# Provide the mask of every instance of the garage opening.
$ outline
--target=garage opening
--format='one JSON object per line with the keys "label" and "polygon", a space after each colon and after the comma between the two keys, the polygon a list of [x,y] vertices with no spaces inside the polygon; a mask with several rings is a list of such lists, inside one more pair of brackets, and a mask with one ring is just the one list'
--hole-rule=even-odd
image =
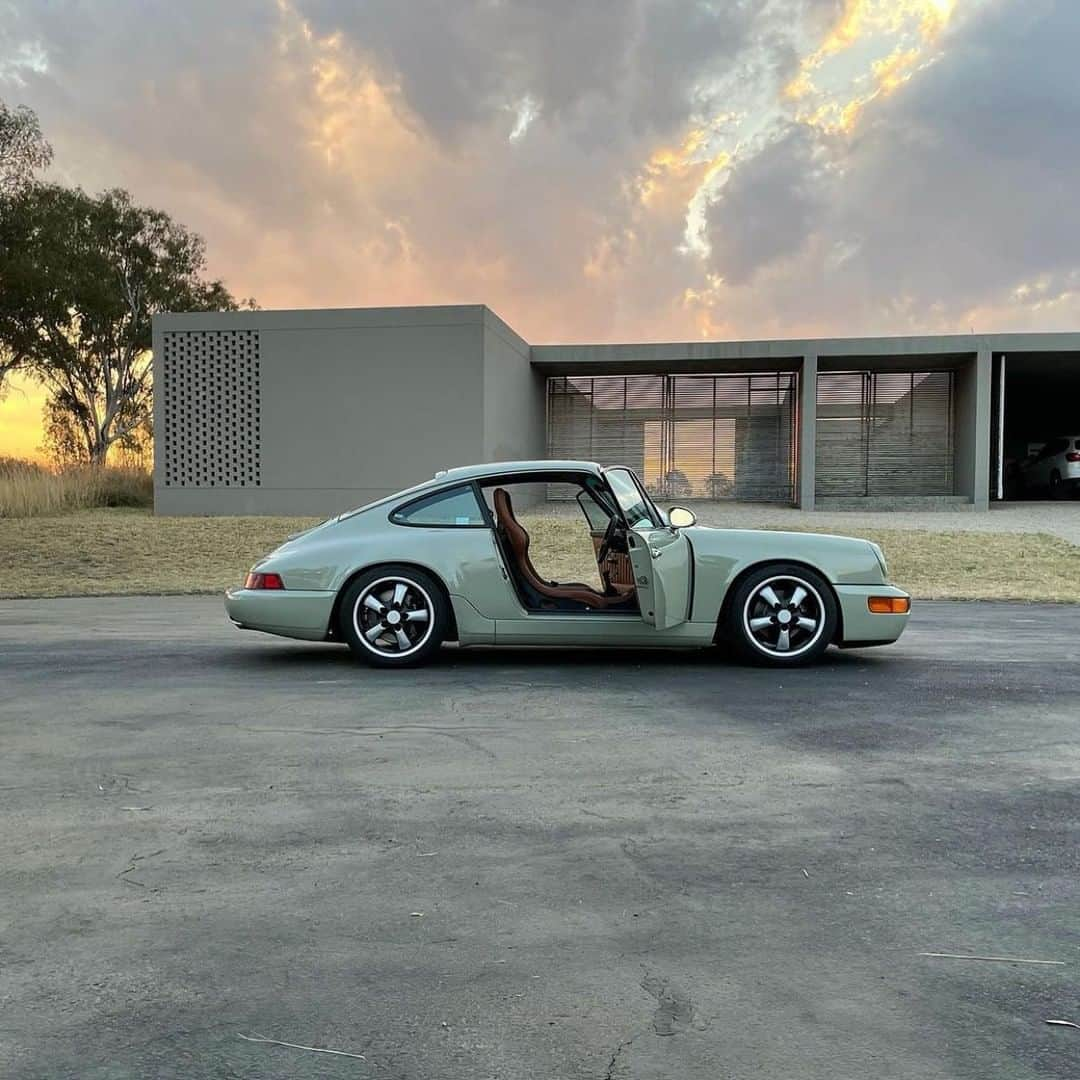
{"label": "garage opening", "polygon": [[955,372],[951,370],[895,372],[862,370],[819,373],[817,391],[816,458],[816,493],[818,497],[947,496],[954,495],[955,447]]}
{"label": "garage opening", "polygon": [[764,374],[588,376],[549,377],[547,393],[547,454],[552,458],[598,461],[602,465],[627,464],[641,476],[650,494],[663,499],[731,500],[794,503],[797,473],[796,462],[797,373],[783,372]]}
{"label": "garage opening", "polygon": [[[993,364],[991,451],[991,499],[1017,500],[1080,495],[1080,485],[1071,474],[1074,466],[1080,477],[1080,353],[1027,353],[994,355]],[[1069,461],[1070,454],[1077,457],[1077,461]]]}

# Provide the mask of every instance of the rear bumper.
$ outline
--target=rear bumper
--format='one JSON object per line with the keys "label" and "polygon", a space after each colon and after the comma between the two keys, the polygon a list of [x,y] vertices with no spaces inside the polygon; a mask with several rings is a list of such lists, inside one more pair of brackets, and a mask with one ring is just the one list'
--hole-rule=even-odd
{"label": "rear bumper", "polygon": [[224,600],[225,608],[229,618],[239,627],[296,638],[320,641],[326,639],[335,596],[333,592],[289,590],[252,590],[238,588],[226,590]]}
{"label": "rear bumper", "polygon": [[836,591],[841,611],[842,637],[837,643],[855,645],[885,644],[898,640],[907,624],[910,614],[875,614],[868,609],[868,601],[871,596],[904,598],[909,596],[904,591],[890,585],[865,586],[861,585],[837,585]]}

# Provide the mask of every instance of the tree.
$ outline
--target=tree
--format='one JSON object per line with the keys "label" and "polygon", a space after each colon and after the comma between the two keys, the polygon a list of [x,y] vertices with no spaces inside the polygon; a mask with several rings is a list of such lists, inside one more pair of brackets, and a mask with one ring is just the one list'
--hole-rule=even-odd
{"label": "tree", "polygon": [[151,320],[155,312],[235,309],[240,306],[221,281],[205,278],[205,242],[161,211],[136,206],[126,192],[114,189],[94,198],[79,189],[37,183],[0,202],[0,348],[6,348],[16,364],[49,391],[49,427],[67,451],[95,465],[103,464],[113,444],[131,439],[149,424],[151,400]]}
{"label": "tree", "polygon": [[735,492],[734,485],[729,477],[720,471],[711,474],[705,478],[704,485],[709,498],[716,500],[733,496]]}
{"label": "tree", "polygon": [[12,196],[31,182],[35,173],[44,168],[51,162],[53,154],[51,146],[44,138],[36,114],[26,106],[11,108],[0,100],[0,197]]}
{"label": "tree", "polygon": [[654,493],[657,497],[664,498],[689,497],[692,493],[692,487],[686,474],[681,470],[673,468],[667,471],[655,484]]}
{"label": "tree", "polygon": [[[26,187],[33,179],[34,173],[48,165],[52,158],[52,148],[43,136],[36,114],[26,106],[11,108],[0,100],[0,199],[8,198]],[[2,399],[7,375],[18,367],[17,359],[0,342],[0,399]]]}

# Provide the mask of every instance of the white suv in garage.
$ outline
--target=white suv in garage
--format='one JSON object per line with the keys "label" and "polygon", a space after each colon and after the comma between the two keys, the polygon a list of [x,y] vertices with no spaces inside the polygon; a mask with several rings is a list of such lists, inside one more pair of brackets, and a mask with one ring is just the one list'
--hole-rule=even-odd
{"label": "white suv in garage", "polygon": [[1025,487],[1029,489],[1047,488],[1053,498],[1063,498],[1070,492],[1080,491],[1080,436],[1061,436],[1049,440],[1037,453],[1020,467]]}

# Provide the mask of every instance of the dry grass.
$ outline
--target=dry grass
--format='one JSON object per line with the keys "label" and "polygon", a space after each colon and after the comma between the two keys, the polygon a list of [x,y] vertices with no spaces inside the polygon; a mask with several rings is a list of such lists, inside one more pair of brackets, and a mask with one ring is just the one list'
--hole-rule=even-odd
{"label": "dry grass", "polygon": [[574,517],[531,514],[521,516],[522,523],[530,535],[530,558],[538,573],[546,580],[583,583],[598,589],[602,589],[591,536],[581,520]]}
{"label": "dry grass", "polygon": [[[315,522],[307,518],[156,518],[146,510],[85,510],[53,517],[0,518],[0,597],[121,594],[212,593],[239,582],[252,563],[292,533]],[[893,578],[919,598],[996,599],[1080,602],[1080,547],[1044,534],[933,532],[918,530],[859,530],[885,548]],[[583,527],[572,518],[532,516],[526,519],[533,538],[533,557],[539,571],[550,579],[597,582],[591,544]]]}
{"label": "dry grass", "polygon": [[155,517],[147,510],[117,509],[80,511],[55,517],[0,519],[0,597],[29,596],[214,593],[241,582],[249,567],[291,533],[314,524],[316,519],[269,517]]}
{"label": "dry grass", "polygon": [[[856,534],[879,544],[885,552],[892,580],[921,599],[987,599],[1060,602],[1080,602],[1080,548],[1061,538],[1042,533],[936,532],[925,530],[858,529]],[[828,533],[836,530],[822,528],[801,530]]]}
{"label": "dry grass", "polygon": [[0,518],[25,518],[55,515],[81,509],[104,507],[151,507],[153,502],[153,477],[148,470],[129,467],[74,467],[53,471],[35,463],[18,459],[0,458]]}

